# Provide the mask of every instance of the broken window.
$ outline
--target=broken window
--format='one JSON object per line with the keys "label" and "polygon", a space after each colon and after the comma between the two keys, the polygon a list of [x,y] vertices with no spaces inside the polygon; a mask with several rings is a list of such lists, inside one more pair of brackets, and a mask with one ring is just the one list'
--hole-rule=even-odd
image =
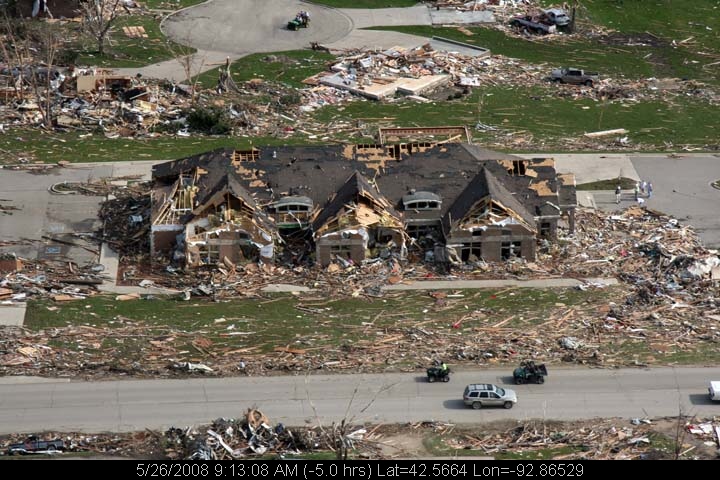
{"label": "broken window", "polygon": [[276,208],[276,212],[285,212],[296,213],[305,212],[309,211],[309,207],[307,205],[288,204],[284,205],[281,205]]}
{"label": "broken window", "polygon": [[333,254],[339,254],[344,256],[346,254],[350,254],[352,248],[348,245],[331,245],[330,248],[330,252]]}
{"label": "broken window", "polygon": [[512,258],[521,256],[521,241],[514,241],[512,242],[502,242],[501,247],[501,259],[506,260]]}
{"label": "broken window", "polygon": [[441,208],[442,202],[441,198],[437,194],[427,191],[416,191],[412,188],[408,194],[402,197],[402,201],[405,210],[438,210]]}
{"label": "broken window", "polygon": [[551,234],[551,223],[549,222],[542,222],[540,226],[540,236],[544,238],[549,237]]}
{"label": "broken window", "polygon": [[472,231],[472,236],[474,237],[478,237],[482,236],[483,230],[481,229],[477,229]]}
{"label": "broken window", "polygon": [[377,231],[376,236],[376,242],[382,244],[387,243],[393,240],[393,236],[391,231],[384,229],[382,229]]}
{"label": "broken window", "polygon": [[482,257],[482,251],[480,245],[474,245],[471,247],[466,247],[461,249],[461,259],[463,262],[474,261],[479,261]]}

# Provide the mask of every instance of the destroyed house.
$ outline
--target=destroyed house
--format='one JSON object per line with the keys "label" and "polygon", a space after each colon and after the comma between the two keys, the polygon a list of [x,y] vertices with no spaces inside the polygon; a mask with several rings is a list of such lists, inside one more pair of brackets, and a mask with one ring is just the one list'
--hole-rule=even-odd
{"label": "destroyed house", "polygon": [[443,231],[448,251],[456,261],[480,260],[497,261],[518,257],[533,259],[535,255],[536,233],[535,219],[507,188],[503,186],[487,167],[483,166],[480,171],[460,194],[442,219]]}
{"label": "destroyed house", "polygon": [[274,248],[279,239],[275,225],[245,188],[241,179],[234,170],[222,165],[199,166],[179,173],[174,181],[164,185],[158,178],[152,195],[153,205],[151,233],[151,247],[153,252],[172,251],[176,260],[181,260],[189,267],[222,263],[235,263],[247,260],[272,260],[274,253]]}
{"label": "destroyed house", "polygon": [[[436,257],[437,248],[450,245],[439,258],[473,259],[498,260],[519,256],[533,260],[537,239],[554,240],[560,220],[573,229],[576,200],[574,175],[557,175],[553,159],[524,159],[469,144],[418,142],[388,145],[380,144],[270,147],[243,151],[222,149],[154,166],[152,249],[186,256],[187,266],[251,257],[250,246],[266,253],[272,249],[269,237],[277,248],[273,252],[293,251],[299,256],[316,255],[316,261],[324,265],[338,259],[355,262],[390,255],[412,254],[412,259]],[[208,226],[220,230],[228,220],[222,206],[243,218],[242,226],[248,244],[241,254],[228,255],[228,249],[239,248],[239,239],[208,238],[205,244],[197,243],[198,230],[189,221],[202,222],[200,234],[205,234]],[[238,218],[233,216],[233,231],[237,231]],[[214,246],[224,244],[222,255]]]}
{"label": "destroyed house", "polygon": [[358,263],[366,258],[366,252],[370,253],[370,257],[386,257],[394,250],[404,257],[405,243],[405,235],[401,216],[392,206],[367,180],[363,175],[356,171],[350,177],[312,221],[316,248],[316,260],[325,267],[335,258]]}

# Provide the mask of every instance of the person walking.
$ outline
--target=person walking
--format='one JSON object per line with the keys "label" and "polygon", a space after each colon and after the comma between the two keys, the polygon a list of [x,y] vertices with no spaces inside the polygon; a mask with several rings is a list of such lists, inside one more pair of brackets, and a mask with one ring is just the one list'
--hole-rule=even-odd
{"label": "person walking", "polygon": [[650,198],[652,197],[653,191],[653,186],[651,182],[649,182],[647,186],[647,197]]}
{"label": "person walking", "polygon": [[647,182],[643,180],[641,183],[641,192],[644,196],[646,194]]}
{"label": "person walking", "polygon": [[636,182],[634,189],[634,197],[636,201],[638,200],[640,191],[640,182]]}
{"label": "person walking", "polygon": [[621,196],[622,192],[621,186],[618,184],[615,190],[616,202],[616,204],[619,204],[621,200]]}

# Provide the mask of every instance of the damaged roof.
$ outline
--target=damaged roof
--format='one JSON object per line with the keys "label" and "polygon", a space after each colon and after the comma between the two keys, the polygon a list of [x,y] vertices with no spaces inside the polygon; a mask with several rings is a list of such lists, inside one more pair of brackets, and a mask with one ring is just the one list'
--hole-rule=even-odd
{"label": "damaged roof", "polygon": [[384,212],[395,218],[399,222],[400,215],[385,197],[379,193],[377,189],[369,183],[367,179],[359,172],[355,171],[337,192],[328,202],[313,221],[313,228],[316,232],[320,229],[340,212],[347,204],[357,204],[360,197],[368,198],[377,205],[381,206]]}
{"label": "damaged roof", "polygon": [[488,197],[492,200],[499,203],[517,215],[534,230],[535,224],[534,216],[510,193],[484,165],[481,170],[466,187],[455,200],[443,218],[443,227],[447,233],[472,210],[477,203]]}
{"label": "damaged roof", "polygon": [[442,199],[440,215],[446,215],[458,196],[484,167],[493,174],[496,183],[514,194],[513,198],[524,206],[525,212],[536,216],[559,215],[559,208],[573,208],[576,204],[574,182],[568,176],[557,176],[553,159],[527,159],[486,149],[477,145],[458,143],[412,143],[397,145],[355,145],[287,146],[270,147],[244,152],[224,148],[153,166],[153,176],[158,186],[176,180],[178,175],[200,169],[199,201],[209,198],[204,190],[215,187],[228,172],[233,172],[234,181],[243,186],[248,198],[252,198],[260,205],[272,204],[288,196],[304,196],[320,207],[326,204],[327,199],[346,186],[348,179],[357,171],[368,184],[372,183],[397,211],[403,208],[402,199],[412,191],[433,193]]}

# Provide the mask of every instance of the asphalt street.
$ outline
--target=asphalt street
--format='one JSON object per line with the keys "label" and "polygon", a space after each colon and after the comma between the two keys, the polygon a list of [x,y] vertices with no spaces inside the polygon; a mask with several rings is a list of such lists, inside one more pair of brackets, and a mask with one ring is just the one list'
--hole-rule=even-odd
{"label": "asphalt street", "polygon": [[[259,407],[272,421],[294,426],[338,421],[346,416],[356,422],[391,423],[425,421],[439,421],[455,423],[473,423],[504,419],[576,419],[618,417],[624,418],[674,416],[679,414],[711,416],[720,414],[720,404],[711,403],[707,394],[707,382],[720,379],[720,368],[587,369],[573,368],[551,369],[545,385],[512,385],[511,369],[456,372],[449,383],[427,383],[421,370],[414,374],[344,375],[321,375],[278,377],[247,377],[206,379],[133,381],[29,383],[6,377],[0,380],[0,434],[49,430],[96,432],[101,431],[127,431],[206,423],[218,417],[238,417],[249,407]],[[519,401],[513,409],[493,408],[474,410],[463,405],[462,394],[467,383],[493,383],[516,390]]]}

